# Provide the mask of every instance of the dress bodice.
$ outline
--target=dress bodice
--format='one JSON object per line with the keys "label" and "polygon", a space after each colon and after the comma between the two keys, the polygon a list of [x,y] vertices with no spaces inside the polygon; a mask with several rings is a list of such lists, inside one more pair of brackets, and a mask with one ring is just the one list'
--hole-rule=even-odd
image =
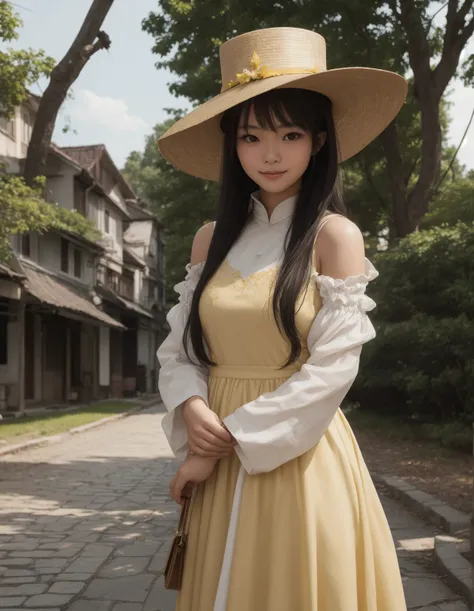
{"label": "dress bodice", "polygon": [[[290,224],[296,197],[290,198],[279,204],[269,220],[265,207],[253,196],[253,213],[241,235],[216,273],[207,285],[200,299],[200,315],[208,347],[212,358],[219,366],[280,367],[285,363],[289,355],[290,345],[278,328],[273,313],[273,291],[284,253],[284,240]],[[314,281],[310,283],[306,290],[302,292],[296,311],[296,324],[302,342],[301,365],[308,357],[306,339],[312,323],[321,306],[321,300]]]}

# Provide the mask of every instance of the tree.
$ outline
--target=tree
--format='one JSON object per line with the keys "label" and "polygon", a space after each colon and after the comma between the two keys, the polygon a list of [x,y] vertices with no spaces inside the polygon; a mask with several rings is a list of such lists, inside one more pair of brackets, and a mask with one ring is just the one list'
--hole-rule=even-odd
{"label": "tree", "polygon": [[[54,60],[46,55],[43,50],[36,51],[32,50],[16,50],[8,48],[0,51],[0,116],[7,118],[11,117],[16,107],[26,100],[28,96],[28,87],[35,83],[41,76],[48,76],[54,65]],[[0,41],[4,44],[18,39],[18,30],[22,25],[22,21],[12,8],[9,2],[1,1],[0,6]]]}
{"label": "tree", "polygon": [[31,187],[36,177],[43,174],[58,112],[67,95],[69,90],[91,57],[99,50],[109,48],[111,43],[108,35],[100,29],[112,5],[115,0],[94,0],[76,37],[63,59],[51,70],[50,81],[41,99],[34,126],[28,150],[24,172],[25,181]]}
{"label": "tree", "polygon": [[[53,229],[66,230],[93,240],[100,238],[100,233],[95,230],[92,224],[78,213],[46,202],[41,195],[45,183],[45,179],[34,179],[28,187],[22,177],[8,174],[5,169],[5,164],[0,164],[0,261],[9,261],[11,254],[11,239],[12,235],[30,232],[43,232]],[[47,76],[54,65],[54,60],[46,56],[43,50],[16,50],[8,49],[0,51],[0,118],[9,119],[17,106],[29,98],[28,88],[42,76]],[[0,42],[7,43],[18,38],[18,30],[23,24],[9,2],[0,2]]]}
{"label": "tree", "polygon": [[[394,70],[402,74],[413,73],[409,104],[420,116],[420,142],[417,147],[418,173],[414,173],[403,146],[402,118],[395,121],[383,132],[378,143],[383,155],[384,171],[388,180],[391,204],[392,234],[401,237],[417,229],[427,210],[440,176],[442,141],[440,104],[450,81],[458,71],[461,54],[474,31],[473,0],[448,0],[438,11],[439,3],[429,0],[338,0],[332,1],[299,0],[281,0],[276,4],[270,0],[255,3],[251,0],[229,0],[224,7],[213,0],[196,0],[191,3],[172,0],[160,0],[158,13],[150,13],[143,23],[143,29],[155,38],[153,51],[162,57],[157,65],[168,69],[179,78],[169,88],[177,95],[183,95],[195,103],[203,102],[220,90],[220,76],[218,48],[223,41],[240,33],[264,27],[285,26],[303,27],[321,32],[328,41],[330,65],[363,65]],[[469,80],[474,72],[474,57],[470,57],[462,68],[465,78]],[[444,28],[435,23],[444,9],[446,13]]]}
{"label": "tree", "polygon": [[155,126],[153,133],[147,139],[144,153],[132,152],[127,159],[123,173],[138,195],[149,203],[151,209],[164,225],[166,234],[166,273],[167,293],[171,300],[174,296],[173,286],[183,278],[184,268],[188,262],[193,238],[197,229],[205,222],[212,218],[217,195],[216,184],[186,175],[176,170],[166,162],[157,149],[156,142],[171,124],[171,120]]}
{"label": "tree", "polygon": [[91,240],[98,240],[102,235],[78,212],[69,210],[46,202],[41,196],[38,189],[28,187],[21,177],[5,174],[0,176],[0,211],[1,215],[0,232],[0,261],[8,262],[11,255],[11,236],[31,232],[43,233],[52,229],[68,231],[82,236]]}

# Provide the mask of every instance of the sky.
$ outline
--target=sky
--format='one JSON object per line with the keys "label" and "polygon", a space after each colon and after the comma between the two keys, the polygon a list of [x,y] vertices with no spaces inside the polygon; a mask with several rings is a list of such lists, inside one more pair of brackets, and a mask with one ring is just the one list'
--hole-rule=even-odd
{"label": "sky", "polygon": [[[169,117],[163,108],[189,108],[189,101],[177,98],[169,93],[168,86],[176,77],[165,70],[156,68],[157,56],[152,53],[153,38],[141,29],[141,21],[158,7],[158,0],[115,0],[102,28],[109,34],[112,42],[110,50],[97,52],[87,64],[72,88],[72,98],[67,101],[57,122],[54,139],[58,145],[71,146],[104,143],[118,167],[122,167],[129,153],[134,150],[143,150],[145,137],[150,134],[154,125]],[[91,4],[91,0],[11,0],[24,22],[16,47],[23,48],[44,49],[47,54],[58,60],[62,58],[72,42]],[[451,83],[452,123],[449,134],[451,144],[458,146],[474,108],[474,88],[465,88],[459,80]],[[458,157],[469,168],[474,168],[474,121]],[[474,38],[463,52],[465,57],[474,52]],[[47,83],[42,82],[32,90],[40,95]],[[65,135],[61,129],[68,123],[72,129]]]}

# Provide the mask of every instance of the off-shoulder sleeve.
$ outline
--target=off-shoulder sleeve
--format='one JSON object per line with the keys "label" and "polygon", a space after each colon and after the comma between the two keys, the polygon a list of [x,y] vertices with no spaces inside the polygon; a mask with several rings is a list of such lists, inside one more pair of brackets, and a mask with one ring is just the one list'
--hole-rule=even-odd
{"label": "off-shoulder sleeve", "polygon": [[169,334],[160,346],[157,352],[158,360],[160,364],[159,377],[159,391],[167,412],[162,421],[162,426],[171,448],[176,456],[184,458],[187,452],[187,431],[181,412],[181,404],[191,396],[199,396],[208,402],[208,370],[191,362],[186,355],[183,345],[183,333],[189,314],[194,290],[200,277],[204,263],[191,266],[189,263],[186,267],[187,273],[185,280],[176,285],[173,289],[180,295],[178,304],[171,308],[167,316],[167,321],[171,329]]}
{"label": "off-shoulder sleeve", "polygon": [[237,441],[236,452],[246,471],[250,474],[268,472],[306,452],[317,444],[325,433],[341,403],[357,375],[362,345],[375,337],[375,330],[366,313],[375,307],[375,302],[364,293],[368,283],[379,274],[367,259],[365,274],[349,277],[343,280],[316,274],[315,279],[324,304],[313,321],[307,340],[310,356],[299,372],[294,374],[273,392],[263,394],[255,400],[240,407],[232,414],[224,419],[224,423]]}

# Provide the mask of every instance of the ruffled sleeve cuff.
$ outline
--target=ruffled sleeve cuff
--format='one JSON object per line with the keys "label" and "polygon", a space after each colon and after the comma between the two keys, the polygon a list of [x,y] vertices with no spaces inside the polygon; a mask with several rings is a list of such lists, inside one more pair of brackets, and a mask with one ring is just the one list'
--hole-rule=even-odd
{"label": "ruffled sleeve cuff", "polygon": [[379,273],[367,258],[365,260],[365,270],[364,274],[350,276],[345,279],[337,279],[314,272],[316,284],[325,307],[333,309],[344,308],[353,308],[362,312],[370,311],[376,307],[375,302],[369,297],[365,293],[368,283],[378,277]]}
{"label": "ruffled sleeve cuff", "polygon": [[199,366],[188,359],[183,344],[183,333],[188,318],[194,291],[200,277],[204,263],[191,266],[189,263],[186,267],[187,274],[183,281],[175,285],[174,290],[179,294],[179,303],[171,308],[167,316],[167,321],[170,327],[170,333],[157,350],[157,356],[160,364],[159,379],[159,389],[162,400],[168,412],[162,420],[162,428],[175,455],[179,457],[185,457],[187,450],[187,430],[181,414],[182,403],[192,396],[200,396],[207,404],[208,398],[208,371],[206,367]]}

